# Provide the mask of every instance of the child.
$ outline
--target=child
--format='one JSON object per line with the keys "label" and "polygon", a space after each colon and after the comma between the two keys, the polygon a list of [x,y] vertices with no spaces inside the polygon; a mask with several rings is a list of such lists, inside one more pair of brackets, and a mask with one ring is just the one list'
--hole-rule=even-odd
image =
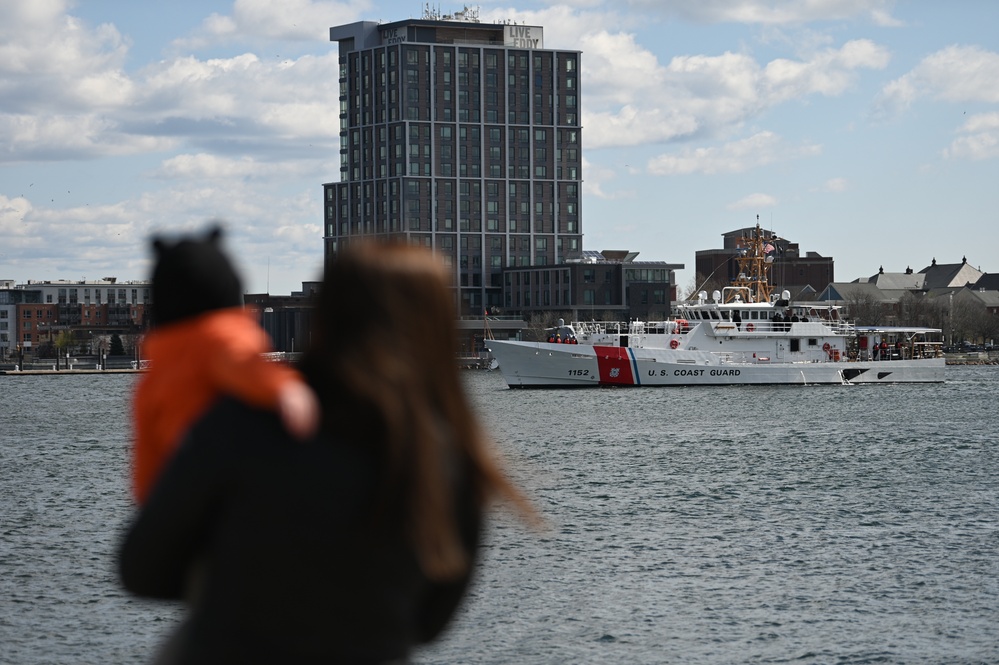
{"label": "child", "polygon": [[151,369],[140,380],[134,398],[133,491],[140,505],[146,501],[162,469],[193,424],[222,395],[231,395],[256,407],[277,410],[289,432],[302,439],[312,436],[318,426],[319,412],[317,399],[295,370],[283,363],[265,361],[260,354],[271,350],[268,336],[243,308],[240,280],[219,245],[221,230],[214,227],[203,239],[185,238],[172,245],[157,237],[152,242],[157,259],[153,274],[153,328],[144,341],[144,355]]}

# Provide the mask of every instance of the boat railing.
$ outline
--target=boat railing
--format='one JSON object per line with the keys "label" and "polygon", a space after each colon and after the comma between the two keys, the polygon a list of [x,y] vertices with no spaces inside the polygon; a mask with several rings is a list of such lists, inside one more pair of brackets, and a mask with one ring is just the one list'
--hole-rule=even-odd
{"label": "boat railing", "polygon": [[799,323],[816,323],[821,324],[827,329],[821,333],[842,336],[851,336],[854,332],[854,326],[848,322],[839,320],[803,319],[794,320],[754,319],[745,319],[737,322],[726,320],[711,322],[718,324],[717,328],[724,328],[742,333],[789,333],[793,330],[792,326]]}
{"label": "boat railing", "polygon": [[574,330],[577,336],[593,335],[616,334],[621,332],[621,322],[595,321],[580,321],[573,324]]}
{"label": "boat railing", "polygon": [[[678,317],[674,319],[653,321],[580,321],[573,324],[574,333],[580,337],[599,335],[627,334],[633,336],[683,334],[690,331],[702,319]],[[729,319],[709,320],[721,323],[735,324],[740,332],[777,333],[786,333],[791,331],[792,324],[797,322],[822,324],[833,334],[840,336],[851,336],[856,333],[853,323],[841,319],[807,318],[788,321],[769,319],[744,319],[736,324]]]}

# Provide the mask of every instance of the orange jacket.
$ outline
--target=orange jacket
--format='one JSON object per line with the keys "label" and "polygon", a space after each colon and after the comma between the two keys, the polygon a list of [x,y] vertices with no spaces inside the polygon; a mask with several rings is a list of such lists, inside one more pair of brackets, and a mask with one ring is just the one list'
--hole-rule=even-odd
{"label": "orange jacket", "polygon": [[279,388],[288,381],[301,380],[297,372],[283,363],[265,361],[260,354],[271,350],[270,341],[265,332],[242,307],[214,311],[156,329],[147,336],[144,345],[144,354],[151,367],[140,381],[134,394],[133,491],[139,503],[144,503],[164,466],[188,430],[218,397],[228,394],[260,408],[276,409]]}

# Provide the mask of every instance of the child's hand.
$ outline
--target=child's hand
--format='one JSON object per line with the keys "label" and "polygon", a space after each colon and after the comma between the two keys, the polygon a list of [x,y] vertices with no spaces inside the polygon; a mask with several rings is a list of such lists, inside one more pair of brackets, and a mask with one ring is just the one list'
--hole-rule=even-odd
{"label": "child's hand", "polygon": [[304,383],[297,381],[289,381],[281,388],[278,395],[278,412],[286,429],[298,439],[308,439],[317,432],[320,416],[319,402],[314,392]]}

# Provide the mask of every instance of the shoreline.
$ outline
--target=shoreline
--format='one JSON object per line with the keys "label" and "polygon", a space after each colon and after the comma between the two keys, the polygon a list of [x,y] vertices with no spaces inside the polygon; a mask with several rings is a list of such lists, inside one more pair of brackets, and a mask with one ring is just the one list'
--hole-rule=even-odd
{"label": "shoreline", "polygon": [[141,369],[122,368],[120,369],[73,369],[45,370],[37,369],[15,370],[0,369],[0,375],[13,376],[37,376],[68,375],[130,374],[141,373],[145,371]]}

